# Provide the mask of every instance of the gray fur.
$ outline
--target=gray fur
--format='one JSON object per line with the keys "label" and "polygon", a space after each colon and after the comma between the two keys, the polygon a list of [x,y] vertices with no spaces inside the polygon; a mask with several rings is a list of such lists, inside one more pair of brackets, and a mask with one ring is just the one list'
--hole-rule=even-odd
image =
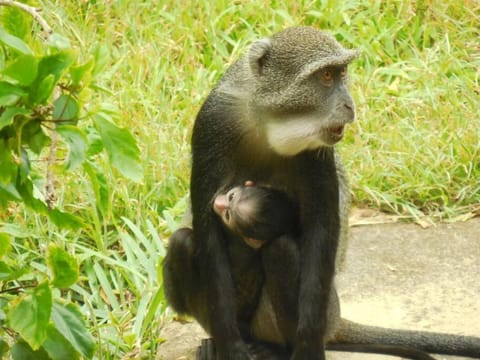
{"label": "gray fur", "polygon": [[[229,69],[215,90],[216,96],[229,103],[245,116],[246,131],[259,137],[261,142],[266,143],[277,153],[283,156],[294,156],[303,151],[316,149],[333,144],[326,132],[329,127],[341,126],[353,120],[354,112],[354,104],[343,84],[340,88],[338,96],[330,97],[322,93],[311,79],[314,73],[328,66],[346,65],[360,54],[358,50],[344,49],[331,35],[309,27],[295,27],[284,30],[268,39],[258,40],[252,44],[247,54]],[[345,102],[350,105],[350,110],[344,107]],[[287,112],[289,117],[285,119]]]}

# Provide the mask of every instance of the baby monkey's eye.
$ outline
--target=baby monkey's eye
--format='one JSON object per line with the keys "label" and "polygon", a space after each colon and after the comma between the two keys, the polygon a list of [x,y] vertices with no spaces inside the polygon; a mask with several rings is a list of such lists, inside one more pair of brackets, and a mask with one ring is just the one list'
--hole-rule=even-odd
{"label": "baby monkey's eye", "polygon": [[231,202],[234,198],[235,197],[235,193],[236,192],[232,191],[228,194],[228,201]]}

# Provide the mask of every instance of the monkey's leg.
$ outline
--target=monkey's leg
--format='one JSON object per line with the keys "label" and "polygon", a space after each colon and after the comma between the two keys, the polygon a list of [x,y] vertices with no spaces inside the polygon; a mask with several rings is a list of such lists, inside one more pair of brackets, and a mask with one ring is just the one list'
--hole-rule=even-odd
{"label": "monkey's leg", "polygon": [[[298,252],[292,238],[285,237],[285,240],[277,239],[270,245],[261,250],[261,259],[244,253],[235,248],[232,263],[232,273],[238,286],[242,285],[243,288],[237,289],[237,306],[244,307],[241,305],[249,300],[256,298],[253,293],[247,296],[246,291],[254,292],[258,291],[257,284],[245,286],[250,282],[245,280],[255,271],[260,279],[269,278],[262,284],[260,299],[255,301],[256,305],[256,311],[252,318],[247,318],[250,327],[248,332],[242,332],[243,337],[250,355],[254,360],[288,360],[292,353],[287,348],[285,337],[279,329],[276,313],[280,313],[283,332],[289,331],[289,321],[294,322],[296,311],[288,306],[295,306],[298,292]],[[216,360],[216,345],[213,338],[203,342],[197,352],[197,360]],[[276,306],[279,310],[275,310],[270,297],[275,297]],[[243,323],[242,319],[239,319],[239,325]],[[262,268],[258,268],[257,260]],[[243,311],[238,313],[241,317]],[[283,271],[289,271],[288,275]],[[244,245],[239,240],[239,244]]]}
{"label": "monkey's leg", "polygon": [[187,299],[190,291],[189,287],[192,283],[193,279],[192,268],[192,254],[193,250],[192,235],[192,230],[188,228],[182,228],[174,232],[169,240],[169,244],[167,252],[162,265],[163,270],[164,290],[168,302],[174,310],[180,313],[189,313],[187,306]]}
{"label": "monkey's leg", "polygon": [[[288,360],[290,355],[285,352],[284,349],[272,345],[254,341],[251,341],[246,343],[249,352],[254,360]],[[198,347],[196,354],[196,360],[215,360],[217,359],[215,343],[214,339],[203,339],[201,346]]]}
{"label": "monkey's leg", "polygon": [[231,273],[235,289],[235,298],[237,317],[237,322],[241,335],[244,340],[248,340],[250,336],[250,323],[257,309],[264,282],[264,276],[260,253],[246,245],[241,238],[231,237],[228,242],[227,249],[229,256]]}
{"label": "monkey's leg", "polygon": [[[230,257],[232,274],[236,288],[236,302],[239,327],[251,358],[257,360],[288,360],[290,356],[283,345],[283,340],[278,342],[278,337],[283,339],[278,330],[273,332],[273,328],[277,329],[276,320],[272,320],[271,316],[275,316],[269,299],[264,288],[265,278],[264,270],[262,261],[263,253],[253,250],[244,244],[243,240],[232,238],[228,246]],[[214,339],[203,340],[197,351],[197,360],[217,360],[216,342]],[[250,330],[256,326],[251,324],[254,323],[261,328],[263,332],[269,332],[267,337],[256,337],[255,331]]]}
{"label": "monkey's leg", "polygon": [[187,314],[195,317],[204,329],[208,332],[210,328],[207,315],[207,304],[205,291],[201,288],[198,279],[198,273],[193,254],[193,234],[191,228],[180,228],[170,237],[167,253],[162,264],[163,271],[164,291],[168,302],[175,311],[181,314]]}
{"label": "monkey's leg", "polygon": [[274,311],[278,328],[288,346],[292,346],[294,342],[298,319],[298,302],[300,267],[300,257],[299,250],[294,238],[290,236],[281,236],[273,241],[264,248],[263,253],[263,261],[265,276],[265,287]]}
{"label": "monkey's leg", "polygon": [[203,339],[201,344],[197,349],[196,356],[196,360],[215,360],[216,358],[216,352],[215,343],[213,339],[209,338],[210,339]]}
{"label": "monkey's leg", "polygon": [[[254,337],[260,341],[256,344],[260,347],[277,350],[273,359],[289,359],[292,354],[292,349],[295,339],[298,320],[298,302],[300,271],[300,253],[295,237],[284,235],[272,241],[262,249],[262,259],[265,276],[265,286],[256,315],[252,322],[252,332]],[[255,351],[250,352],[256,356]],[[262,343],[262,341],[270,344]]]}

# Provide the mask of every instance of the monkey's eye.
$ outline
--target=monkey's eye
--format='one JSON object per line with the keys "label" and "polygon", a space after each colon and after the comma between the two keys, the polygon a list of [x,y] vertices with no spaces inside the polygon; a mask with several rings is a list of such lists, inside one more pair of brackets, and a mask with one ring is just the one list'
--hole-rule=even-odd
{"label": "monkey's eye", "polygon": [[230,202],[234,199],[235,195],[235,192],[231,191],[228,195],[228,201]]}
{"label": "monkey's eye", "polygon": [[341,68],[340,74],[342,78],[346,78],[347,74],[347,67],[345,66]]}
{"label": "monkey's eye", "polygon": [[331,82],[333,79],[333,72],[329,69],[324,69],[322,73],[322,79],[327,82]]}

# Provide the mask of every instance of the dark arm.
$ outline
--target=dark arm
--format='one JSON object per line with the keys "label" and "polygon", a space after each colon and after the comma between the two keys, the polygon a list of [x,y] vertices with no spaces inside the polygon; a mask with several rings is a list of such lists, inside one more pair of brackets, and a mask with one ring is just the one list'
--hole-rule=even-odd
{"label": "dark arm", "polygon": [[305,163],[310,167],[303,170],[311,176],[305,176],[305,179],[310,179],[309,183],[303,184],[300,196],[300,203],[302,235],[301,240],[301,268],[297,336],[294,350],[293,359],[324,359],[323,340],[327,325],[326,313],[331,285],[335,271],[335,258],[339,235],[338,194],[338,182],[333,157],[327,156],[320,161]]}
{"label": "dark arm", "polygon": [[195,125],[192,138],[192,155],[191,195],[193,222],[193,236],[200,280],[199,288],[206,293],[205,300],[208,303],[199,305],[204,311],[201,321],[203,326],[210,332],[215,341],[217,348],[218,358],[225,359],[248,359],[248,355],[245,345],[241,339],[236,317],[235,291],[223,232],[220,221],[213,211],[213,200],[215,194],[226,182],[233,166],[231,156],[231,148],[232,141],[228,132],[224,125],[219,125],[225,122],[224,114],[213,111],[210,101],[207,101],[198,116]]}

